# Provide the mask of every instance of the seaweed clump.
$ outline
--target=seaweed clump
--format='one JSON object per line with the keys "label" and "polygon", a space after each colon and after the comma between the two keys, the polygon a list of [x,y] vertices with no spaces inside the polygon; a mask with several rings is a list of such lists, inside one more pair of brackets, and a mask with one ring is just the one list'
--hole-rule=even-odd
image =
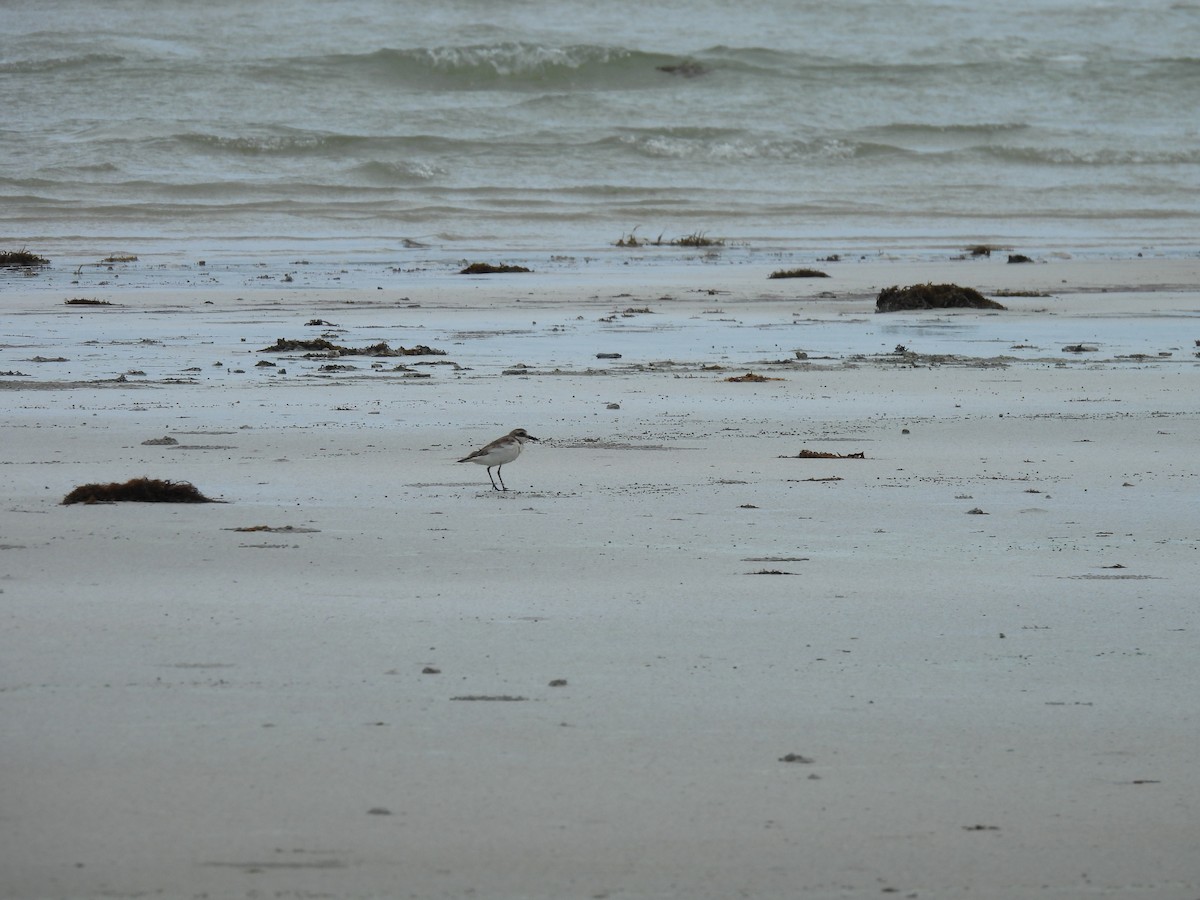
{"label": "seaweed clump", "polygon": [[778,458],[819,459],[865,459],[865,453],[861,452],[845,454],[821,451],[814,451],[803,449],[798,454],[787,456],[781,456]]}
{"label": "seaweed clump", "polygon": [[665,240],[661,233],[656,239],[640,239],[635,236],[636,228],[627,235],[624,235],[615,242],[615,246],[623,248],[661,247],[668,246],[698,248],[708,248],[723,247],[725,243],[724,239],[710,238],[705,233],[698,231],[675,239]]}
{"label": "seaweed clump", "polygon": [[20,250],[0,251],[0,267],[9,267],[14,268],[38,266],[45,266],[49,264],[49,260],[23,248]]}
{"label": "seaweed clump", "polygon": [[812,268],[796,268],[787,270],[777,270],[769,275],[769,279],[800,278],[827,278],[831,276],[820,270]]}
{"label": "seaweed clump", "polygon": [[304,340],[278,338],[274,345],[262,348],[257,352],[288,353],[301,351],[313,356],[325,358],[336,358],[344,356],[365,356],[381,358],[411,356],[446,355],[445,351],[435,349],[425,345],[416,345],[410,348],[400,347],[392,348],[386,341],[360,348],[353,348],[335,344],[323,338]]}
{"label": "seaweed clump", "polygon": [[724,381],[732,383],[763,383],[769,381],[783,381],[784,379],[776,377],[764,376],[752,372],[748,372],[744,375],[727,377]]}
{"label": "seaweed clump", "polygon": [[700,248],[724,246],[725,242],[721,239],[710,238],[702,232],[693,232],[693,233],[679,238],[671,243],[678,246]]}
{"label": "seaweed clump", "polygon": [[480,263],[476,262],[469,265],[462,269],[459,274],[469,275],[490,274],[527,273],[533,271],[528,268],[523,266],[502,264],[498,265],[487,263]]}
{"label": "seaweed clump", "polygon": [[62,505],[81,503],[90,504],[120,502],[196,503],[219,502],[204,495],[191,483],[139,477],[120,483],[114,482],[106,484],[95,483],[78,486],[64,497]]}
{"label": "seaweed clump", "polygon": [[985,297],[976,290],[954,284],[934,284],[928,283],[904,287],[894,286],[883,289],[877,297],[876,312],[885,312],[957,308],[993,309],[1004,310],[1004,306]]}

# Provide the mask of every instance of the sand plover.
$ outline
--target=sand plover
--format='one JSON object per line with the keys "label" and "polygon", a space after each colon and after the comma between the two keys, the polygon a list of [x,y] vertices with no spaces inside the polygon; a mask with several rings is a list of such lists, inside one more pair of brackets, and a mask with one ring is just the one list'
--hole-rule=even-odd
{"label": "sand plover", "polygon": [[[469,454],[457,462],[471,462],[486,466],[490,481],[495,490],[507,491],[501,475],[502,466],[514,460],[520,455],[523,443],[527,441],[538,441],[538,439],[528,434],[524,428],[517,428],[506,435]],[[500,481],[499,487],[491,474],[491,468],[496,468],[496,474]]]}

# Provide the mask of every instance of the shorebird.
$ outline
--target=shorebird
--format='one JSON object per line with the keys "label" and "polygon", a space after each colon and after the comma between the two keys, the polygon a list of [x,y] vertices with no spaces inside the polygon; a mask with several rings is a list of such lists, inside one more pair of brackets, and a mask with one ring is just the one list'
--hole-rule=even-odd
{"label": "shorebird", "polygon": [[[502,466],[514,460],[520,455],[523,443],[527,441],[538,441],[538,439],[528,434],[524,428],[516,428],[506,435],[469,454],[457,462],[471,462],[486,466],[490,481],[495,490],[507,491],[501,475]],[[496,475],[501,480],[498,487],[491,474],[492,467],[496,469]]]}

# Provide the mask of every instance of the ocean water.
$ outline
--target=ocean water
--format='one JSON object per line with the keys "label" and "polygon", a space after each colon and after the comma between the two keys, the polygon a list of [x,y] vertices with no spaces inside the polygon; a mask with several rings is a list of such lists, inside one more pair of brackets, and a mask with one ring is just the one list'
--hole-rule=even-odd
{"label": "ocean water", "polygon": [[1200,223],[1200,1],[764,0],[740,4],[643,0],[443,0],[436,4],[386,0],[210,0],[7,0],[0,9],[0,248],[159,251],[232,248],[289,252],[325,246],[388,254],[424,248],[453,253],[483,248],[516,256],[536,252],[605,252],[621,237],[669,241],[697,233],[733,246],[777,249],[948,245],[984,241],[1074,249],[1146,246],[1194,252]]}

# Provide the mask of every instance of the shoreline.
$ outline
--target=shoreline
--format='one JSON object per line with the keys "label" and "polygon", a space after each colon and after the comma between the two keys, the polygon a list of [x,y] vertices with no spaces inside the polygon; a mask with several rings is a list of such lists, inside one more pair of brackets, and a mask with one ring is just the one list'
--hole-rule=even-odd
{"label": "shoreline", "polygon": [[[1166,246],[1160,242],[1088,243],[1011,243],[991,241],[933,242],[860,241],[786,242],[778,246],[731,241],[698,248],[647,245],[626,249],[607,243],[589,248],[540,249],[457,246],[436,243],[407,246],[401,241],[389,246],[311,239],[296,243],[212,241],[194,245],[126,240],[89,247],[81,241],[50,241],[34,246],[22,240],[0,249],[28,248],[50,259],[50,265],[31,270],[0,270],[0,291],[133,289],[138,288],[238,289],[287,288],[361,289],[425,284],[451,276],[460,283],[459,269],[474,261],[522,265],[532,270],[530,281],[565,279],[577,281],[644,278],[668,282],[689,279],[697,270],[727,274],[747,269],[766,274],[798,265],[826,269],[834,280],[850,269],[852,281],[863,268],[906,266],[974,277],[980,268],[996,277],[996,267],[1005,266],[1002,283],[1021,283],[1027,274],[1018,270],[1069,264],[1103,272],[1089,285],[1110,288],[1108,266],[1136,263],[1151,273],[1146,281],[1120,282],[1126,286],[1153,287],[1162,282],[1154,270],[1164,268],[1188,273],[1182,287],[1192,287],[1200,254],[1193,242]],[[1027,256],[1033,264],[1007,265],[1008,254]],[[971,255],[976,245],[993,248],[991,257]],[[482,276],[499,285],[502,276]]]}
{"label": "shoreline", "polygon": [[[823,279],[766,280],[792,260],[591,267],[579,262],[529,276],[456,276],[448,266],[379,281],[379,271],[325,268],[281,284],[282,268],[131,265],[107,285],[73,284],[65,266],[4,289],[8,327],[0,348],[0,413],[7,476],[0,508],[0,709],[9,775],[0,786],[0,897],[183,896],[784,897],[1130,897],[1175,900],[1200,888],[1194,752],[1196,489],[1200,440],[1200,258],[1179,258],[842,261]],[[1009,312],[874,313],[874,294],[885,285],[937,281],[1049,295],[1002,298]],[[190,482],[222,503],[59,505],[72,486],[144,476]],[[482,469],[454,461],[517,426],[541,438],[503,471],[510,492],[493,492]],[[425,345],[443,353],[399,358],[266,351],[276,340],[323,337],[342,347]],[[70,308],[62,299],[82,294],[113,305]]]}

